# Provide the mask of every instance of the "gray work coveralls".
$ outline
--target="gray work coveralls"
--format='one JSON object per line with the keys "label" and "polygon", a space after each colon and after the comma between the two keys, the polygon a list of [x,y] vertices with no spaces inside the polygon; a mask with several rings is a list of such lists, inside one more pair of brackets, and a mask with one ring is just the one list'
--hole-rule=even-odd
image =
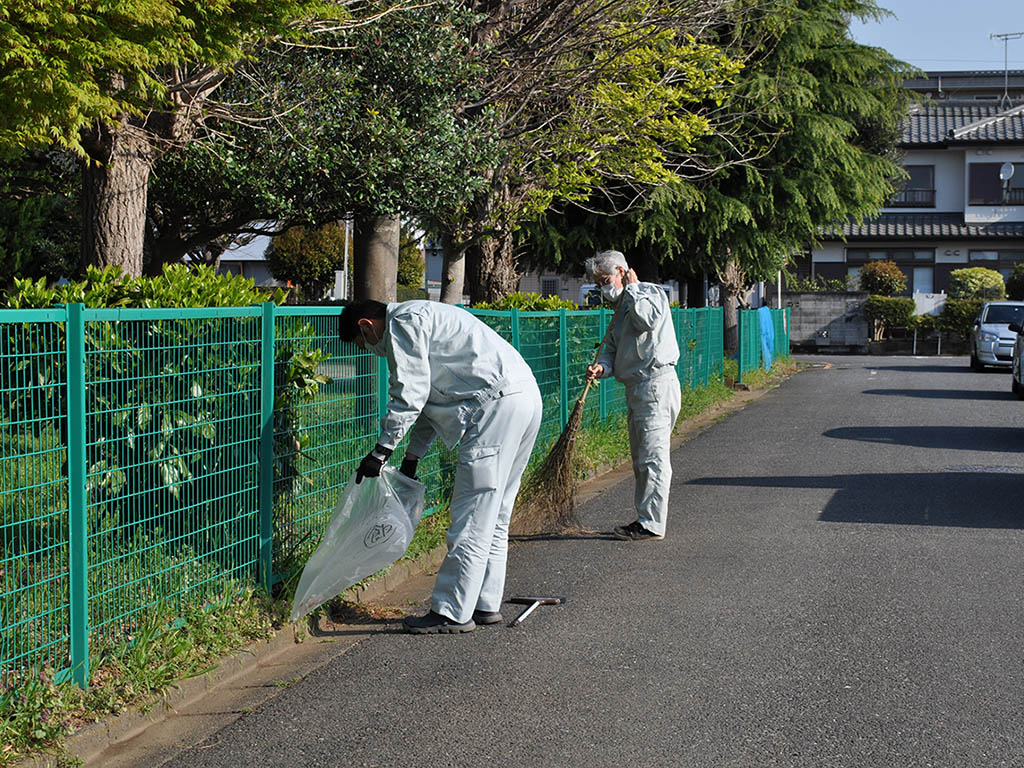
{"label": "gray work coveralls", "polygon": [[664,290],[656,284],[640,282],[625,285],[607,343],[598,360],[603,367],[602,379],[612,375],[625,385],[631,454],[635,481],[635,504],[638,520],[648,531],[661,536],[665,534],[671,476],[670,439],[681,404],[681,390],[675,368],[679,353],[669,301]]}
{"label": "gray work coveralls", "polygon": [[461,624],[469,621],[474,610],[499,611],[502,602],[506,570],[509,522],[513,505],[539,429],[542,410],[541,396],[531,369],[516,349],[468,311],[448,304],[420,300],[388,304],[384,342],[390,370],[388,413],[382,423],[379,445],[393,450],[411,428],[407,453],[422,458],[438,435],[449,448],[459,445],[451,508],[451,523],[447,535],[448,552],[436,580],[431,609]]}

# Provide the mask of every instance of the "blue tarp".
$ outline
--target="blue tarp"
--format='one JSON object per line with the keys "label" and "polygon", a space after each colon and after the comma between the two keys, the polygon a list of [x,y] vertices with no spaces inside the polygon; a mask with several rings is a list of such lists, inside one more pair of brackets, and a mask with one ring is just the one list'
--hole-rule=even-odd
{"label": "blue tarp", "polygon": [[765,370],[770,370],[773,362],[774,342],[774,323],[770,308],[765,305],[758,310],[760,323],[761,337],[762,358]]}

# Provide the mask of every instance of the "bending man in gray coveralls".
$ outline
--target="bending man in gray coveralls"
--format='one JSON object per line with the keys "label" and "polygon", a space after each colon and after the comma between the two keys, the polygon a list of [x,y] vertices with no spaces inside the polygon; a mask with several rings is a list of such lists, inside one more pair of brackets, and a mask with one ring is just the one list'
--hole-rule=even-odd
{"label": "bending man in gray coveralls", "polygon": [[477,624],[499,623],[506,571],[509,522],[513,505],[539,429],[542,409],[541,395],[529,365],[509,343],[466,310],[446,304],[420,300],[388,304],[366,300],[347,304],[340,321],[340,336],[388,360],[390,373],[388,410],[375,449],[360,462],[355,482],[377,475],[405,434],[411,430],[400,472],[415,478],[417,464],[438,435],[449,448],[459,445],[447,540],[448,552],[436,580],[430,612],[421,617],[406,617],[405,630],[414,633],[451,633],[472,631]]}
{"label": "bending man in gray coveralls", "polygon": [[617,251],[605,251],[586,261],[586,271],[600,286],[605,299],[616,304],[618,310],[606,345],[596,364],[587,367],[587,380],[612,376],[625,385],[631,453],[635,482],[635,504],[637,519],[631,523],[614,527],[615,537],[625,540],[662,540],[665,534],[671,476],[670,439],[680,409],[681,391],[675,368],[679,354],[668,298],[660,286],[639,281],[635,271],[629,268],[624,255]]}

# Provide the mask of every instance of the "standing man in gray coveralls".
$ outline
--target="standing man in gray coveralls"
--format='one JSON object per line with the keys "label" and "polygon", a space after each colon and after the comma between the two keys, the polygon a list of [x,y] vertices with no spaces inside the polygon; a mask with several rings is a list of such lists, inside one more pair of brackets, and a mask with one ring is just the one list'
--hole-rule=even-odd
{"label": "standing man in gray coveralls", "polygon": [[680,355],[668,299],[661,286],[640,281],[620,251],[605,251],[586,261],[585,270],[600,286],[605,299],[615,304],[617,310],[607,343],[596,364],[587,367],[586,380],[613,376],[625,385],[630,444],[635,483],[636,521],[614,527],[614,535],[621,540],[662,540],[665,535],[671,477],[670,440],[681,405],[681,390],[675,367]]}
{"label": "standing man in gray coveralls", "polygon": [[531,369],[515,348],[466,310],[447,304],[419,300],[388,304],[369,300],[348,303],[340,318],[340,337],[388,360],[390,373],[388,410],[375,448],[361,461],[356,474],[357,484],[365,477],[375,477],[408,431],[409,441],[399,471],[415,478],[417,464],[438,435],[449,448],[459,447],[451,504],[451,522],[447,535],[448,552],[436,580],[429,613],[404,619],[404,628],[411,633],[458,633],[471,631],[479,624],[500,623],[506,569],[509,521],[522,476],[538,434],[542,410],[541,396]]}

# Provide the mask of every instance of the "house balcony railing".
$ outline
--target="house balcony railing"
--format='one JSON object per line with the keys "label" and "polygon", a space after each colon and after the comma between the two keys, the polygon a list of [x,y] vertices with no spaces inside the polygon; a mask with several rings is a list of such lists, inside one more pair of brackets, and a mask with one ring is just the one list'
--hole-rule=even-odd
{"label": "house balcony railing", "polygon": [[894,195],[887,204],[887,207],[935,207],[935,189],[908,189]]}

